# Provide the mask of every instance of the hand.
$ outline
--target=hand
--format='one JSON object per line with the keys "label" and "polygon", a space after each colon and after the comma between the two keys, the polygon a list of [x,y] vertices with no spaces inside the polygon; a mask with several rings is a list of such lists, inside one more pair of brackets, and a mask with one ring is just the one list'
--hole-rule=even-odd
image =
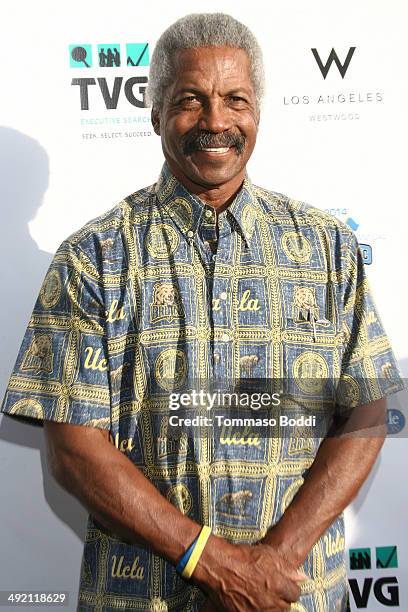
{"label": "hand", "polygon": [[289,610],[291,603],[296,602],[300,595],[299,583],[308,578],[303,572],[299,571],[269,545],[259,544],[255,546],[230,544],[217,538],[218,542],[216,546],[211,546],[202,556],[193,575],[197,584],[208,594],[209,598],[202,609],[208,612],[218,610],[228,612],[251,612],[263,610],[274,611]]}
{"label": "hand", "polygon": [[200,612],[218,612],[217,608],[216,608],[210,600],[210,599],[207,598],[203,606],[201,607]]}

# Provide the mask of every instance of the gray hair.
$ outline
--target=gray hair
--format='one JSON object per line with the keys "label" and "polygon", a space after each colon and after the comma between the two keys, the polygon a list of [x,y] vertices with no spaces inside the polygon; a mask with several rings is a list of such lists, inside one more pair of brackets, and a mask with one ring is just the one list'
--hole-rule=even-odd
{"label": "gray hair", "polygon": [[161,110],[165,91],[174,78],[174,70],[172,59],[176,51],[183,49],[188,49],[202,47],[223,46],[237,48],[245,50],[250,60],[251,76],[255,92],[258,108],[265,90],[265,82],[262,52],[258,42],[249,28],[231,16],[223,13],[192,13],[178,20],[164,31],[157,42],[151,59],[149,81],[146,94],[148,102],[158,110]]}

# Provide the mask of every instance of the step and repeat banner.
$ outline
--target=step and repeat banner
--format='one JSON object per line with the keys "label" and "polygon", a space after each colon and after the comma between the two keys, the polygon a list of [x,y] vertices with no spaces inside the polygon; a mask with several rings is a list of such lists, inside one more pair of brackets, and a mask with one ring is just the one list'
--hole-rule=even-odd
{"label": "step and repeat banner", "polygon": [[[159,138],[153,133],[146,96],[151,54],[159,34],[176,19],[192,11],[225,11],[250,26],[264,51],[267,85],[257,146],[248,168],[252,182],[314,205],[346,222],[358,236],[377,305],[404,376],[408,371],[406,252],[407,198],[406,194],[407,78],[406,28],[408,7],[402,0],[328,3],[323,0],[262,2],[210,0],[200,5],[181,0],[176,3],[88,2],[72,1],[65,6],[48,0],[20,0],[4,9],[0,29],[1,65],[0,179],[2,224],[0,393],[2,397],[43,278],[55,250],[68,235],[130,193],[157,180],[163,160]],[[68,591],[70,596],[69,610],[75,610],[86,517],[86,511],[54,482],[48,471],[42,430],[3,417],[0,424],[1,521],[1,589]],[[352,609],[384,610],[389,607],[408,609],[408,533],[406,527],[408,489],[403,481],[408,448],[404,393],[390,397],[388,409],[388,439],[369,478],[346,514],[346,540],[326,541],[327,555],[346,549]]]}

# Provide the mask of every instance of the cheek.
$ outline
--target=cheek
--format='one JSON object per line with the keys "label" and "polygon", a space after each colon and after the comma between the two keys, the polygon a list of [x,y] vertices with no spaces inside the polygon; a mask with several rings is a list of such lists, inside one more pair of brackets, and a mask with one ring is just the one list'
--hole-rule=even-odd
{"label": "cheek", "polygon": [[184,133],[179,124],[172,122],[169,124],[165,124],[164,130],[166,131],[162,135],[162,137],[167,149],[172,150],[176,150],[181,148],[180,141]]}
{"label": "cheek", "polygon": [[241,117],[241,120],[237,124],[243,133],[250,139],[256,138],[258,128],[257,121],[257,117],[251,113],[244,117]]}

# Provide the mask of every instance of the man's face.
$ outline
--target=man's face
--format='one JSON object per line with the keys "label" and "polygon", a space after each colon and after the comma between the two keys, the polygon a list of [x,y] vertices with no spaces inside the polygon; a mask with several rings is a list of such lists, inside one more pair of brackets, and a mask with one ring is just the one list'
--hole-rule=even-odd
{"label": "man's face", "polygon": [[177,51],[174,59],[175,77],[171,85],[166,89],[162,112],[151,111],[155,132],[161,136],[163,152],[171,170],[180,181],[188,185],[192,183],[210,188],[220,186],[244,177],[246,163],[251,155],[255,144],[259,120],[254,89],[251,79],[249,58],[245,50],[226,47],[205,47]]}

